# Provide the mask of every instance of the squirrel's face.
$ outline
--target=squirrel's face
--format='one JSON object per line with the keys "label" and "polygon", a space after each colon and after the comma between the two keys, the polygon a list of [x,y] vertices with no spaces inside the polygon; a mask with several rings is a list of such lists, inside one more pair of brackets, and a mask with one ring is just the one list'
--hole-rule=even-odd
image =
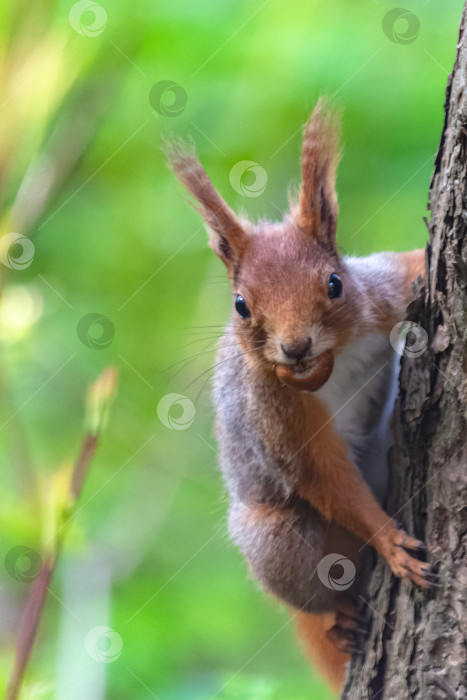
{"label": "squirrel's face", "polygon": [[334,355],[348,340],[353,320],[352,284],[347,274],[345,265],[338,254],[335,238],[338,212],[335,182],[338,159],[338,129],[336,119],[320,99],[305,130],[302,152],[302,179],[299,200],[281,223],[255,226],[238,218],[217,192],[193,152],[173,143],[168,154],[176,175],[200,204],[200,211],[207,224],[211,247],[225,264],[233,288],[234,328],[237,339],[249,362],[272,368],[282,381],[300,389],[316,390],[328,379],[332,371]]}
{"label": "squirrel's face", "polygon": [[280,224],[265,224],[249,231],[246,246],[233,272],[232,280],[233,298],[233,327],[238,342],[251,363],[259,363],[281,373],[281,377],[298,386],[302,380],[308,386],[311,377],[316,378],[316,370],[321,369],[320,379],[328,378],[332,370],[332,359],[348,340],[354,321],[353,295],[352,282],[347,273],[346,267],[336,250],[307,235],[289,217]]}

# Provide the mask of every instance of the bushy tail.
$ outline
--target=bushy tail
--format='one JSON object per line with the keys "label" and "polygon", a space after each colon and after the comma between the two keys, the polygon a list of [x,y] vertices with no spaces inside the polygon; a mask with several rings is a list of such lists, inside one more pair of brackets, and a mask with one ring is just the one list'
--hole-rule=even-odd
{"label": "bushy tail", "polygon": [[322,673],[333,689],[337,692],[342,690],[345,676],[345,664],[350,658],[349,654],[340,652],[326,636],[326,632],[335,624],[335,613],[315,614],[300,612],[297,616],[297,631],[304,644],[307,654],[318,671]]}

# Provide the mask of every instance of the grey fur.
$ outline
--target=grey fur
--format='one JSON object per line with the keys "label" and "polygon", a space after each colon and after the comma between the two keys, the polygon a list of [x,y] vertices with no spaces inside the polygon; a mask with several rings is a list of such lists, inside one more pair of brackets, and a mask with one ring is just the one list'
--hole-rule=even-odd
{"label": "grey fur", "polygon": [[[220,453],[220,466],[229,492],[230,502],[228,523],[230,535],[245,556],[251,573],[265,589],[292,606],[311,612],[323,612],[335,609],[336,599],[343,594],[323,584],[317,574],[318,564],[327,553],[336,552],[349,559],[356,565],[357,575],[351,587],[344,593],[348,597],[353,597],[362,586],[361,562],[364,556],[372,556],[368,548],[360,554],[361,541],[340,526],[326,522],[308,502],[295,495],[291,488],[292,476],[299,467],[292,462],[284,470],[284,460],[268,452],[251,420],[252,384],[248,369],[241,357],[241,350],[220,349],[214,383],[214,399],[217,407],[216,430]],[[272,504],[281,509],[279,518],[263,519],[259,522],[251,522],[249,504]],[[227,347],[233,342],[233,334],[227,337]]]}
{"label": "grey fur", "polygon": [[[272,455],[261,438],[261,421],[273,421],[280,433],[281,419],[269,412],[283,402],[286,411],[287,394],[279,400],[271,401],[274,388],[259,376],[254,376],[230,327],[220,344],[213,392],[216,409],[216,431],[220,452],[220,466],[230,495],[229,533],[247,560],[250,572],[259,580],[264,588],[292,606],[312,612],[333,611],[338,596],[354,597],[363,585],[363,557],[370,558],[375,556],[368,546],[360,553],[362,542],[342,527],[325,521],[309,503],[295,495],[292,489],[301,465],[291,457],[294,451],[287,443],[287,435],[278,435],[278,450]],[[337,360],[331,378],[318,394],[327,404],[340,435],[346,440],[349,452],[380,502],[385,498],[387,473],[387,450],[390,445],[389,423],[397,386],[399,358],[384,334],[369,334],[354,348],[349,345]],[[338,592],[323,584],[317,574],[318,564],[326,554],[333,552],[347,557],[354,563],[357,573],[354,583],[344,592]],[[366,259],[350,259],[346,261],[355,279],[365,279],[379,256],[372,256]],[[271,517],[253,518],[251,506],[275,506]],[[359,386],[358,395],[342,412],[340,408],[354,392],[355,386]],[[375,372],[375,379],[365,385]],[[388,286],[392,279],[387,275]]]}

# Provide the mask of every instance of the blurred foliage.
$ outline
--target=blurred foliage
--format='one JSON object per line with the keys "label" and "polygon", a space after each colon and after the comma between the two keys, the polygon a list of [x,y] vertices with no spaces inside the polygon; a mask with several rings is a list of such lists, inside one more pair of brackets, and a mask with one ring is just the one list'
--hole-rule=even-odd
{"label": "blurred foliage", "polygon": [[[217,468],[209,385],[215,341],[230,312],[230,293],[221,263],[209,252],[201,223],[165,166],[160,149],[161,137],[173,133],[196,140],[200,156],[217,187],[233,207],[245,209],[252,218],[277,218],[287,207],[287,188],[299,185],[300,129],[320,94],[330,95],[343,109],[344,155],[339,173],[340,243],[348,254],[363,254],[382,249],[402,250],[424,245],[427,189],[441,131],[446,80],[453,62],[462,3],[406,2],[419,19],[420,33],[406,45],[390,40],[382,30],[382,19],[394,5],[385,0],[257,2],[115,0],[98,5],[48,0],[18,0],[0,5],[1,235],[15,232],[29,237],[35,246],[34,262],[21,270],[2,265],[0,412],[2,561],[13,548],[24,545],[40,551],[56,472],[66,471],[80,447],[85,388],[107,364],[120,367],[120,389],[107,430],[87,480],[51,590],[24,691],[24,698],[113,698],[300,700],[331,697],[324,684],[315,678],[297,645],[286,611],[256,590],[240,555],[226,539],[226,497]],[[17,627],[28,586],[21,569],[3,572],[0,593],[0,683],[4,686],[11,668]],[[245,199],[229,185],[229,171],[240,160],[257,161],[269,175],[263,195]],[[159,399],[170,393],[184,394],[196,404],[194,422],[185,430],[172,430],[157,418]],[[89,631],[99,626],[111,627],[124,644],[115,663],[103,663],[89,652]],[[182,87],[179,115],[165,116],[155,109],[152,87],[167,79]],[[89,313],[110,319],[103,341],[76,331],[79,321]],[[112,642],[104,636],[101,654],[111,653]]]}

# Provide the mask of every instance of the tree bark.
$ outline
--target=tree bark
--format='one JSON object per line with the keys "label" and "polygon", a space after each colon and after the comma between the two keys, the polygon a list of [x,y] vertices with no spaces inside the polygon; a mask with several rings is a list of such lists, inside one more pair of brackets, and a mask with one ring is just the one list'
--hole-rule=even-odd
{"label": "tree bark", "polygon": [[416,357],[402,356],[399,393],[394,416],[395,445],[390,452],[390,482],[387,509],[410,533],[425,541],[429,551],[428,558],[440,576],[440,587],[429,591],[421,590],[392,576],[387,565],[380,559],[372,577],[365,601],[361,600],[361,611],[369,620],[370,629],[364,656],[352,658],[342,698],[346,700],[438,700],[444,698],[467,699],[467,452],[466,429],[467,390],[465,350],[467,346],[467,241],[465,236],[467,215],[467,3],[462,14],[455,64],[447,85],[444,126],[429,193],[430,237],[427,249],[425,286],[416,285],[416,299],[408,308],[408,318],[421,326],[427,333],[426,349]]}

